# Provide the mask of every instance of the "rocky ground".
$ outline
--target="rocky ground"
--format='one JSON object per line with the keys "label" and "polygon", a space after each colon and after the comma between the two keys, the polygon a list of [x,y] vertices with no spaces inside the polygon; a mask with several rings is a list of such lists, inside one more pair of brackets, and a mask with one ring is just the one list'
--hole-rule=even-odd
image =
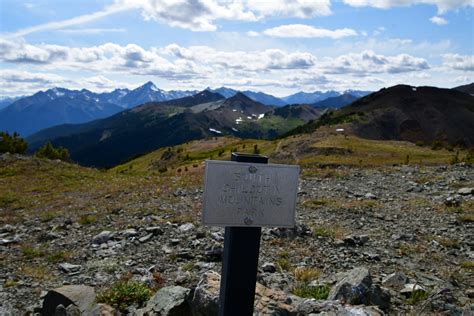
{"label": "rocky ground", "polygon": [[[474,311],[474,168],[463,164],[451,166],[420,167],[414,166],[400,166],[373,168],[340,168],[311,170],[301,179],[297,207],[297,226],[293,229],[263,228],[259,265],[256,310],[259,314],[302,315],[322,312],[337,314],[428,314],[471,315]],[[149,188],[144,187],[138,199],[125,205],[114,196],[107,196],[96,203],[109,203],[110,212],[99,217],[94,210],[88,216],[76,219],[73,206],[54,218],[32,217],[0,226],[0,315],[17,315],[40,310],[43,298],[48,291],[67,285],[85,285],[99,293],[119,279],[136,279],[156,290],[161,288],[159,297],[168,298],[168,302],[149,303],[148,310],[164,314],[169,303],[190,305],[196,315],[204,315],[215,307],[218,280],[220,271],[224,229],[203,227],[195,210],[200,208],[202,193],[201,187],[180,187],[160,199],[147,194]],[[304,299],[300,296],[311,297],[311,288],[328,289],[329,300]],[[127,310],[138,315],[146,313],[134,306]],[[87,197],[77,194],[78,202]]]}

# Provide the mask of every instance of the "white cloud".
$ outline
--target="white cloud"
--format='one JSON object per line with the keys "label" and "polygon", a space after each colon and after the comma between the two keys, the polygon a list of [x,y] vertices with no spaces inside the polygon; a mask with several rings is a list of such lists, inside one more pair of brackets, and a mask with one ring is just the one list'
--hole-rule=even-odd
{"label": "white cloud", "polygon": [[401,6],[407,6],[419,4],[429,4],[437,6],[439,14],[462,7],[474,7],[474,2],[471,0],[343,0],[343,2],[349,5],[356,7],[361,7],[368,6],[383,9],[387,9],[392,7]]}
{"label": "white cloud", "polygon": [[[229,85],[239,88],[257,89],[264,87],[268,91],[278,92],[300,90],[369,87],[406,80],[426,81],[426,74],[433,75],[432,81],[437,78],[436,72],[446,72],[446,68],[451,68],[453,75],[461,75],[460,71],[473,70],[472,57],[452,54],[443,55],[444,63],[439,70],[435,64],[432,68],[425,59],[404,53],[391,53],[389,49],[385,54],[367,50],[359,53],[341,54],[333,56],[319,57],[307,51],[290,51],[283,49],[267,49],[250,51],[217,49],[207,46],[192,46],[184,47],[176,44],[146,49],[136,44],[122,45],[110,43],[97,46],[83,47],[71,47],[55,45],[32,45],[23,41],[14,41],[0,40],[0,62],[4,65],[14,64],[17,72],[1,73],[0,88],[10,94],[21,94],[54,86],[77,88],[83,87],[98,90],[115,88],[117,83],[107,78],[119,76],[125,76],[137,82],[144,80],[156,80],[167,83],[165,88],[192,89],[201,89],[207,86]],[[412,45],[407,41],[398,39],[394,45]],[[75,74],[66,78],[61,77],[64,71]],[[85,71],[91,75],[75,78]]]}
{"label": "white cloud", "polygon": [[219,51],[207,46],[194,46],[187,48],[182,47],[176,44],[171,44],[162,49],[161,52],[176,58],[200,63],[204,62],[211,66],[221,68],[249,71],[267,71],[273,69],[304,69],[313,66],[316,62],[316,57],[310,53],[300,52],[289,53],[278,49],[269,49],[261,51],[252,52],[236,51],[229,52],[225,51]]}
{"label": "white cloud", "polygon": [[[123,46],[111,43],[89,47],[71,47],[55,45],[31,45],[24,42],[0,40],[0,61],[15,63],[19,65],[28,64],[41,66],[47,69],[87,70],[93,72],[110,72],[159,76],[170,80],[201,77],[206,78],[212,73],[222,73],[233,71],[232,75],[243,76],[248,76],[252,74],[263,74],[276,71],[313,69],[325,73],[350,73],[360,75],[367,75],[373,73],[397,73],[408,72],[429,68],[427,60],[406,54],[401,54],[389,56],[377,54],[370,50],[321,59],[310,53],[298,51],[290,52],[280,49],[267,49],[259,51],[241,51],[235,50],[229,51],[217,50],[208,46],[197,46],[183,47],[173,43],[163,48],[152,48],[148,50],[134,44]],[[456,60],[456,67],[460,67],[458,55],[445,55],[446,60]]]}
{"label": "white cloud", "polygon": [[264,16],[282,15],[283,16],[292,16],[302,18],[309,18],[317,16],[326,16],[331,14],[331,1],[329,0],[274,0],[270,1],[254,0],[246,0],[244,3],[247,8]]}
{"label": "white cloud", "polygon": [[49,73],[35,73],[19,70],[9,69],[4,70],[0,70],[0,78],[2,82],[18,83],[29,84],[35,83],[43,85],[46,85],[62,83],[65,81],[64,78],[58,75]]}
{"label": "white cloud", "polygon": [[448,68],[455,70],[466,71],[474,71],[474,55],[469,55],[449,54],[445,54],[441,57],[443,57],[443,65]]}
{"label": "white cloud", "polygon": [[325,70],[327,73],[342,74],[347,74],[351,73],[363,76],[372,74],[381,73],[394,74],[428,69],[429,66],[426,60],[422,58],[418,58],[407,54],[401,54],[393,56],[388,56],[377,54],[372,51],[365,51],[361,53],[352,53],[340,56],[332,60],[326,60]]}
{"label": "white cloud", "polygon": [[71,89],[80,89],[85,88],[95,92],[100,92],[109,91],[121,87],[129,87],[129,85],[124,83],[111,80],[102,75],[87,77],[82,77],[74,79],[64,77],[60,75],[52,73],[35,72],[13,69],[7,69],[3,70],[0,70],[0,90],[8,95],[16,96],[21,95],[28,95],[36,92],[40,90],[46,90],[55,87],[63,87]]}
{"label": "white cloud", "polygon": [[434,17],[430,18],[430,21],[434,24],[442,26],[443,25],[447,25],[448,23],[449,22],[445,19],[441,17],[437,16],[432,16]]}
{"label": "white cloud", "polygon": [[331,30],[312,27],[314,26],[299,24],[291,24],[289,25],[283,25],[265,30],[263,33],[268,36],[288,38],[326,38],[339,39],[344,37],[355,36],[357,35],[357,32],[351,29],[346,28],[342,29]]}
{"label": "white cloud", "polygon": [[257,37],[261,35],[257,32],[253,31],[248,31],[246,34],[251,37]]}
{"label": "white cloud", "polygon": [[474,81],[470,78],[472,77],[464,76],[459,76],[450,81],[453,82],[460,84],[466,84],[471,83]]}
{"label": "white cloud", "polygon": [[295,0],[291,1],[285,0],[264,1],[258,0],[243,0],[239,1],[217,0],[115,0],[114,4],[107,6],[102,10],[65,20],[41,24],[19,30],[11,34],[7,34],[5,38],[21,37],[32,33],[57,30],[88,23],[123,11],[140,10],[145,20],[153,20],[174,27],[184,28],[194,31],[213,31],[217,30],[216,20],[248,21],[256,21],[266,17],[275,15],[288,17],[309,18],[316,16],[331,15],[331,0]]}

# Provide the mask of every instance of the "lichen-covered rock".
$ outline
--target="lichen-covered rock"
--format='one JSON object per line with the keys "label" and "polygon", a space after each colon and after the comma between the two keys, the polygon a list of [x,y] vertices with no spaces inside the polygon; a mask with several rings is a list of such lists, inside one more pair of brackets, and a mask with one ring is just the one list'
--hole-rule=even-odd
{"label": "lichen-covered rock", "polygon": [[[295,300],[300,299],[289,295],[282,291],[268,288],[257,282],[256,284],[254,307],[254,312],[260,315],[295,315]],[[205,274],[196,288],[192,302],[194,314],[198,316],[217,315],[219,307],[219,297],[220,275],[215,272],[210,271]]]}
{"label": "lichen-covered rock", "polygon": [[369,304],[369,295],[370,289],[372,285],[372,281],[371,276],[367,268],[360,267],[362,268],[356,268],[348,272],[331,290],[328,297],[329,300],[340,300],[346,303],[354,305],[364,304],[367,305]]}
{"label": "lichen-covered rock", "polygon": [[176,316],[187,316],[191,314],[190,306],[188,301],[188,297],[190,293],[190,289],[179,286],[168,286],[160,289],[147,303],[145,308],[141,309],[144,315]]}
{"label": "lichen-covered rock", "polygon": [[218,273],[211,271],[205,273],[199,282],[195,290],[192,301],[193,311],[194,315],[198,316],[217,315],[219,307],[219,301],[220,276]]}
{"label": "lichen-covered rock", "polygon": [[345,303],[353,305],[376,305],[386,311],[390,306],[390,294],[377,285],[373,285],[371,275],[367,268],[361,267],[359,268],[355,268],[342,276],[342,277],[331,290],[328,297],[329,300],[339,300]]}
{"label": "lichen-covered rock", "polygon": [[295,308],[297,316],[304,316],[312,314],[324,315],[339,316],[351,316],[355,315],[362,316],[379,316],[384,315],[383,311],[374,306],[359,306],[343,305],[340,301],[328,300],[319,300],[305,299],[300,302]]}

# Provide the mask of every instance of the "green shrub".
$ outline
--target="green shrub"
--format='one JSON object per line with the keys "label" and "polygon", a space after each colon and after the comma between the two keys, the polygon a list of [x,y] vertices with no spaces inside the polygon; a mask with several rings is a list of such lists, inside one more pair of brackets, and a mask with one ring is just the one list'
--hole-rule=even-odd
{"label": "green shrub", "polygon": [[167,171],[167,167],[165,166],[161,167],[157,170],[161,173],[165,173]]}
{"label": "green shrub", "polygon": [[293,294],[300,297],[309,298],[313,298],[317,300],[325,300],[329,296],[330,288],[329,286],[325,285],[311,286],[307,284],[301,284],[296,286],[293,290]]}
{"label": "green shrub", "polygon": [[69,153],[67,149],[62,147],[56,148],[50,143],[52,142],[48,142],[36,151],[35,156],[39,158],[55,159],[59,159],[64,161],[68,159],[69,157]]}
{"label": "green shrub", "polygon": [[439,140],[436,140],[432,142],[432,144],[431,149],[435,150],[439,150],[443,148],[444,146],[443,142]]}
{"label": "green shrub", "polygon": [[21,154],[25,154],[28,146],[27,142],[16,133],[14,133],[11,135],[5,132],[0,132],[0,153],[5,153],[5,152]]}
{"label": "green shrub", "polygon": [[57,263],[66,261],[71,257],[71,253],[66,251],[55,251],[57,252],[52,252],[47,256],[47,260],[51,263]]}
{"label": "green shrub", "polygon": [[78,223],[81,225],[87,225],[95,223],[97,221],[97,217],[93,215],[83,215],[79,217]]}
{"label": "green shrub", "polygon": [[96,299],[98,303],[105,303],[109,305],[118,309],[123,312],[131,305],[137,305],[137,307],[142,307],[149,300],[153,293],[147,286],[140,282],[136,281],[120,281],[115,283],[109,288],[98,294]]}
{"label": "green shrub", "polygon": [[31,246],[23,246],[21,249],[22,253],[25,258],[30,259],[41,257],[42,257],[46,254],[45,253],[42,249],[35,248]]}
{"label": "green shrub", "polygon": [[420,302],[426,300],[429,296],[429,294],[431,293],[419,290],[417,291],[413,291],[410,296],[407,300],[407,304],[411,305],[415,305]]}
{"label": "green shrub", "polygon": [[451,158],[450,163],[450,164],[454,165],[452,164],[456,164],[460,162],[459,155],[459,151],[456,151],[455,155]]}
{"label": "green shrub", "polygon": [[313,233],[315,236],[322,237],[330,237],[334,238],[335,236],[335,232],[327,226],[315,226],[317,227],[313,227]]}

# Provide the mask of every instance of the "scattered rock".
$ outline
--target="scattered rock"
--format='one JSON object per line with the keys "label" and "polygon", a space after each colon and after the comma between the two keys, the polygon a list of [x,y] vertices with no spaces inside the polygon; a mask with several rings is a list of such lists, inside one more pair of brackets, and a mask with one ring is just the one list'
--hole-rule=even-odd
{"label": "scattered rock", "polygon": [[348,236],[347,236],[343,239],[344,245],[349,246],[361,246],[365,244],[369,239],[370,238],[366,235],[358,235],[360,236],[354,235],[350,235]]}
{"label": "scattered rock", "polygon": [[72,273],[78,272],[81,268],[81,266],[80,265],[76,265],[67,263],[60,263],[59,266],[61,270],[69,274]]}
{"label": "scattered rock", "polygon": [[469,289],[466,291],[466,295],[470,298],[472,298],[470,299],[474,298],[474,289]]}
{"label": "scattered rock", "polygon": [[373,200],[377,199],[377,196],[372,193],[368,192],[370,193],[366,193],[364,196],[365,198],[370,199],[375,199]]}
{"label": "scattered rock", "polygon": [[262,270],[265,272],[272,273],[276,272],[276,268],[275,264],[266,262],[262,266]]}
{"label": "scattered rock", "polygon": [[418,292],[426,292],[425,288],[418,284],[408,283],[409,284],[405,284],[403,288],[400,292],[403,295],[408,297],[409,296],[413,294],[411,293]]}
{"label": "scattered rock", "polygon": [[96,304],[91,311],[91,315],[98,316],[113,316],[118,315],[117,311],[112,307],[109,305],[101,303],[97,304]]}
{"label": "scattered rock", "polygon": [[127,229],[121,232],[122,235],[127,238],[138,236],[139,233],[133,228],[129,228],[131,229]]}
{"label": "scattered rock", "polygon": [[195,228],[194,224],[190,223],[185,223],[187,224],[181,224],[183,225],[179,226],[179,231],[183,233],[189,232],[190,231],[194,229]]}
{"label": "scattered rock", "polygon": [[139,237],[139,242],[142,243],[144,243],[148,241],[153,237],[153,233],[150,233],[145,236],[140,238]]}
{"label": "scattered rock", "polygon": [[151,226],[153,227],[149,227],[145,228],[145,231],[149,233],[152,233],[154,235],[162,235],[164,233],[161,227],[155,226]]}
{"label": "scattered rock", "polygon": [[396,290],[399,290],[403,288],[408,280],[408,279],[404,274],[400,272],[396,272],[387,276],[384,280],[383,278],[382,284],[383,286],[392,288]]}
{"label": "scattered rock", "polygon": [[305,299],[298,303],[295,309],[298,316],[312,315],[316,314],[325,315],[335,315],[350,316],[354,315],[367,316],[380,316],[384,315],[383,311],[374,306],[353,306],[341,304],[341,301],[325,300],[319,300]]}
{"label": "scattered rock", "polygon": [[102,231],[102,232],[92,238],[92,243],[95,244],[101,244],[105,243],[114,237],[114,233],[110,231]]}
{"label": "scattered rock", "polygon": [[460,205],[461,203],[460,199],[454,196],[455,197],[451,196],[447,197],[444,203],[446,206],[451,207],[456,207]]}
{"label": "scattered rock", "polygon": [[206,260],[206,262],[218,262],[222,261],[223,252],[223,248],[219,247],[217,248],[209,249],[204,252],[204,256]]}
{"label": "scattered rock", "polygon": [[458,194],[463,195],[473,195],[474,193],[474,188],[472,187],[463,187],[465,188],[460,188],[457,192]]}

